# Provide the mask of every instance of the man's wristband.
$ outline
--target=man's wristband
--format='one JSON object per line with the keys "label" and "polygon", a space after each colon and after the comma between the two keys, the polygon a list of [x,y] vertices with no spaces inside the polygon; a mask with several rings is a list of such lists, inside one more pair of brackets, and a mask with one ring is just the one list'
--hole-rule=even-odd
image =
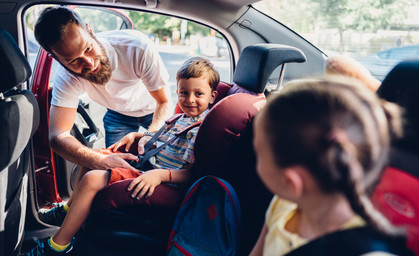
{"label": "man's wristband", "polygon": [[156,134],[155,133],[147,131],[146,130],[143,134],[143,136],[148,136],[152,137]]}

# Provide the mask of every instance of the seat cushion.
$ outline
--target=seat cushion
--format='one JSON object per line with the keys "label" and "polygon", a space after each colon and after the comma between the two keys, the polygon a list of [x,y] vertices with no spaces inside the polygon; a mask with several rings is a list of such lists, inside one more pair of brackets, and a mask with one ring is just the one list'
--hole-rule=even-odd
{"label": "seat cushion", "polygon": [[419,200],[417,200],[417,196],[419,193],[419,179],[401,170],[392,167],[388,167],[374,193],[372,199],[374,205],[389,221],[395,225],[405,227],[407,231],[408,241],[408,246],[418,254],[419,254],[419,244],[416,242],[419,241]]}

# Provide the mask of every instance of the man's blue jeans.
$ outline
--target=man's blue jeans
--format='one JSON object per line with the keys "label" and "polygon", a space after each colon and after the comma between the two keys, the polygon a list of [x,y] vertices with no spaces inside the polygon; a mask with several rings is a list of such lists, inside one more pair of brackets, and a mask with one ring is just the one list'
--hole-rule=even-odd
{"label": "man's blue jeans", "polygon": [[147,129],[151,123],[153,118],[153,113],[142,117],[133,117],[124,115],[112,110],[108,109],[104,116],[103,120],[105,131],[105,140],[106,148],[118,141],[122,138],[127,134],[131,132],[138,132],[140,126]]}

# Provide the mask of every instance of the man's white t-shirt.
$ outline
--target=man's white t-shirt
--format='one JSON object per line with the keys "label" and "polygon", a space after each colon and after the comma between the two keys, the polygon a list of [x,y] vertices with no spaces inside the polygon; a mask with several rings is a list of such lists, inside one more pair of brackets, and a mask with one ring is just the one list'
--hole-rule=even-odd
{"label": "man's white t-shirt", "polygon": [[54,80],[51,105],[72,108],[77,108],[79,100],[79,95],[86,92],[91,99],[107,108],[111,109],[127,116],[140,117],[153,113],[157,103],[148,91],[155,91],[166,86],[167,97],[171,100],[168,79],[168,73],[153,42],[140,32],[133,30],[122,30],[118,31],[110,31],[97,34],[96,36],[98,40],[103,46],[111,63],[112,75],[110,81],[105,85],[98,85],[69,73],[65,68],[60,65]]}

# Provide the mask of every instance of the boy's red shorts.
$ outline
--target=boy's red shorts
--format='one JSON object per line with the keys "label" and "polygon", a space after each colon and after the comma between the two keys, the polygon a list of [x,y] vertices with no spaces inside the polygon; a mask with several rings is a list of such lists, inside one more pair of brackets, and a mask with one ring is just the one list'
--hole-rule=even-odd
{"label": "boy's red shorts", "polygon": [[[116,182],[128,179],[133,179],[141,175],[142,173],[138,171],[134,171],[130,169],[124,168],[113,168],[108,170],[110,173],[110,178],[108,184],[109,185],[110,185]],[[105,154],[121,153],[123,152],[114,152],[108,149],[102,149],[98,152]]]}

